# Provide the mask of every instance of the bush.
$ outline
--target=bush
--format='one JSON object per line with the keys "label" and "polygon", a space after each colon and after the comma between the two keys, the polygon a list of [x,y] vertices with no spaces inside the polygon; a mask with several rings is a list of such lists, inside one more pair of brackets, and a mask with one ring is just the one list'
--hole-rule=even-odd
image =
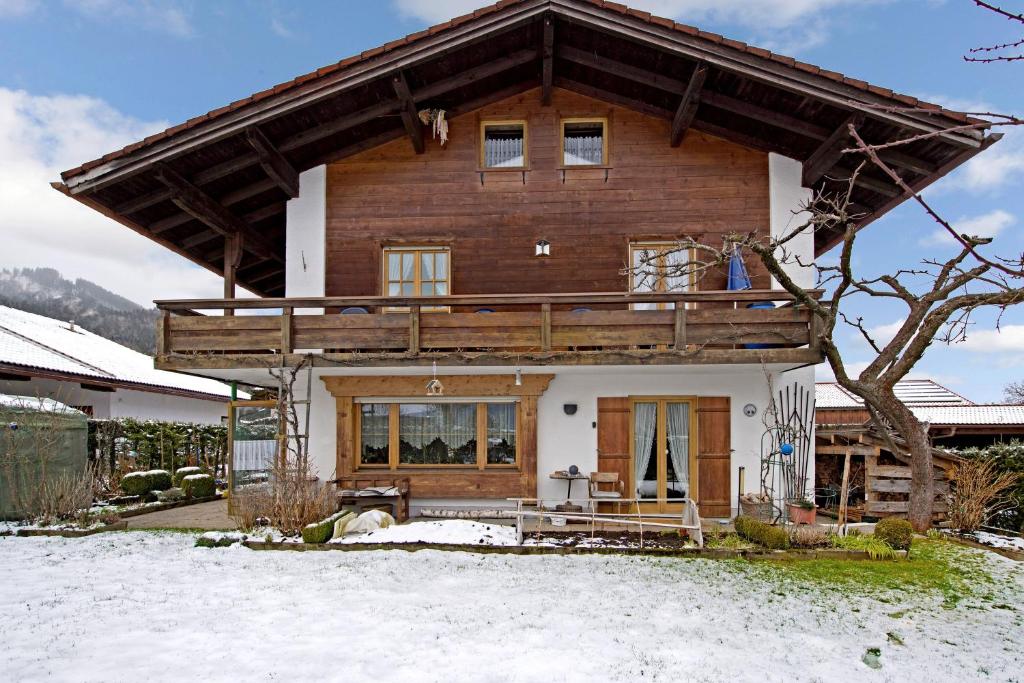
{"label": "bush", "polygon": [[733,521],[737,533],[744,538],[760,545],[767,549],[787,549],[790,544],[789,535],[784,528],[775,527],[750,517],[740,515]]}
{"label": "bush", "polygon": [[896,550],[909,550],[911,545],[913,534],[913,528],[909,521],[893,517],[889,517],[878,522],[875,527],[874,535],[885,542],[891,547]]}
{"label": "bush", "polygon": [[203,498],[215,495],[216,491],[216,487],[215,482],[212,476],[207,474],[193,474],[185,476],[182,480],[182,490],[186,498]]}
{"label": "bush", "polygon": [[1016,507],[1011,492],[1024,481],[1024,473],[1016,471],[1009,471],[1002,468],[995,458],[986,454],[973,459],[965,459],[954,466],[950,475],[949,519],[953,528],[963,531],[974,531],[999,513]]}
{"label": "bush", "polygon": [[172,478],[170,473],[165,470],[150,470],[148,473],[150,477],[150,491],[163,491],[172,488]]}
{"label": "bush", "polygon": [[303,527],[302,532],[302,538],[304,543],[319,544],[325,543],[333,537],[335,522],[351,512],[345,509],[331,515],[322,521],[309,524]]}
{"label": "bush", "polygon": [[126,495],[135,496],[142,496],[148,494],[152,489],[150,485],[150,477],[148,472],[131,472],[122,477],[120,484],[122,490]]}
{"label": "bush", "polygon": [[231,514],[241,529],[245,530],[260,522],[277,529],[285,536],[299,536],[307,525],[314,524],[330,515],[337,505],[333,487],[321,484],[313,474],[308,462],[301,465],[290,457],[286,461],[276,460],[267,485],[249,487],[232,492],[234,508]]}
{"label": "bush", "polygon": [[821,547],[829,545],[829,537],[827,532],[822,528],[818,527],[801,525],[793,527],[790,531],[790,542],[792,546],[800,548],[812,548]]}
{"label": "bush", "polygon": [[193,466],[188,467],[183,467],[176,470],[173,476],[173,486],[179,488],[181,487],[181,483],[184,477],[195,474],[207,474],[208,472],[204,468]]}

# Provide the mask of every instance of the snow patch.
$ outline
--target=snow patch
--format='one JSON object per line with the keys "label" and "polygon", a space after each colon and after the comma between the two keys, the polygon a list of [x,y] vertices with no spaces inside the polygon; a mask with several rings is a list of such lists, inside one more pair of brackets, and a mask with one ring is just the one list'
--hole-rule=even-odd
{"label": "snow patch", "polygon": [[515,528],[466,520],[445,520],[437,521],[413,522],[401,525],[396,525],[356,535],[350,535],[340,539],[331,540],[331,543],[347,544],[360,543],[418,543],[470,545],[512,546],[517,545]]}

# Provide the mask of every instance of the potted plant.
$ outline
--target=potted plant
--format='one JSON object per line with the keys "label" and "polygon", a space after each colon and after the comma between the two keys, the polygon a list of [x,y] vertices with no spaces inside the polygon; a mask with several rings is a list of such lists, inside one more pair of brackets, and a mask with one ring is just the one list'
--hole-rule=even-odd
{"label": "potted plant", "polygon": [[787,515],[790,522],[797,525],[802,524],[812,525],[815,521],[816,511],[816,507],[814,503],[806,498],[803,498],[795,501],[787,502]]}

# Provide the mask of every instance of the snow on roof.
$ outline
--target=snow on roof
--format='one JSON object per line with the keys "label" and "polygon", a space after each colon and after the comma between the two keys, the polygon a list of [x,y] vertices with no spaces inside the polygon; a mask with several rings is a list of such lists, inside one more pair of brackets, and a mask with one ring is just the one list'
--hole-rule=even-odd
{"label": "snow on roof", "polygon": [[0,305],[0,363],[36,368],[117,382],[140,384],[159,388],[193,392],[222,397],[230,397],[230,387],[218,381],[154,368],[153,358],[65,322]]}
{"label": "snow on roof", "polygon": [[929,406],[911,407],[912,411],[919,420],[928,422],[933,425],[1024,425],[1024,405],[991,404],[987,405],[946,406],[931,407]]}
{"label": "snow on roof", "polygon": [[[894,390],[897,398],[909,406],[970,406],[974,403],[930,379],[919,379],[917,380],[902,380],[895,385]],[[862,400],[834,382],[816,383],[816,408],[821,409],[856,409],[863,406]]]}
{"label": "snow on roof", "polygon": [[25,396],[5,394],[0,394],[0,406],[22,410],[53,412],[56,413],[74,413],[78,415],[79,411],[65,404],[50,398],[41,398]]}

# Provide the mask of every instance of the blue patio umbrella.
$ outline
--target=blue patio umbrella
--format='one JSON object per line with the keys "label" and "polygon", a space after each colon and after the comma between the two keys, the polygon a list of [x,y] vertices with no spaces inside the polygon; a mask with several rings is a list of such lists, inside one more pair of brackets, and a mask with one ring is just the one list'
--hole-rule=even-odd
{"label": "blue patio umbrella", "polygon": [[727,289],[733,291],[751,289],[752,284],[741,254],[741,247],[735,244],[729,261],[728,280]]}

